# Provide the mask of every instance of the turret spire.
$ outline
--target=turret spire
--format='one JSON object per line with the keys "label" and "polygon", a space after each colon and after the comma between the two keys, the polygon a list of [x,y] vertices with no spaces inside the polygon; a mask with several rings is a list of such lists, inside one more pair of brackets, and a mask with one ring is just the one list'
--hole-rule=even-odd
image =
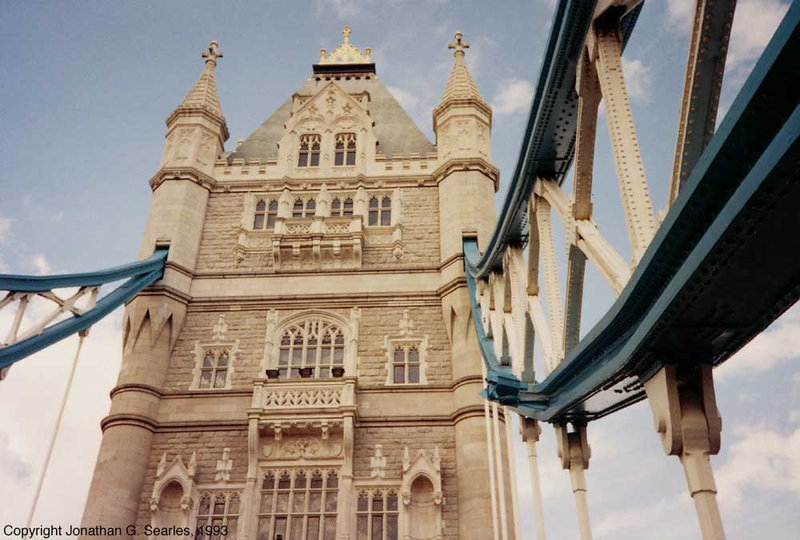
{"label": "turret spire", "polygon": [[469,43],[463,41],[463,32],[457,31],[454,36],[454,42],[448,44],[448,48],[454,49],[454,65],[442,96],[440,107],[447,101],[455,99],[474,99],[479,101],[485,103],[464,61],[465,53],[465,49],[470,47]]}
{"label": "turret spire", "polygon": [[198,81],[187,95],[176,111],[189,108],[202,108],[224,120],[221,109],[214,73],[218,58],[223,57],[223,53],[218,50],[218,41],[211,41],[207,51],[202,53],[201,57],[205,58],[205,68]]}

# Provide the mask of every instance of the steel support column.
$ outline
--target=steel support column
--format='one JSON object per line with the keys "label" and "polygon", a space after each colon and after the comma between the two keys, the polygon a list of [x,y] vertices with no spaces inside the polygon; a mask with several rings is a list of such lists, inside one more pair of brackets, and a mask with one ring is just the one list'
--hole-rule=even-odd
{"label": "steel support column", "polygon": [[644,386],[653,414],[655,427],[661,439],[667,454],[678,456],[684,468],[689,491],[694,501],[704,540],[724,540],[725,536],[716,499],[717,491],[709,456],[719,453],[721,438],[721,418],[716,405],[712,375],[712,365],[706,364],[685,366],[664,366]]}

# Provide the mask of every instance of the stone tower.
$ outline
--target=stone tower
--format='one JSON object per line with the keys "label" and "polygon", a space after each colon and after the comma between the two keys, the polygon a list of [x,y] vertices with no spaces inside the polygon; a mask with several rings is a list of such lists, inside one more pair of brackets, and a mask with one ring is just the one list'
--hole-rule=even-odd
{"label": "stone tower", "polygon": [[489,466],[488,455],[505,456],[505,438],[491,432],[488,410],[479,395],[482,388],[481,362],[469,313],[461,244],[465,233],[486,243],[494,221],[494,194],[499,176],[490,158],[491,110],[482,98],[464,62],[464,43],[459,33],[453,43],[455,62],[441,101],[432,114],[438,144],[431,144],[378,79],[368,50],[354,48],[346,27],[342,44],[330,54],[323,50],[310,78],[258,128],[232,151],[223,150],[228,136],[213,73],[221,54],[212,41],[201,78],[167,121],[166,143],[159,171],[150,179],[153,200],[140,254],[144,258],[160,247],[170,249],[164,278],[128,304],[124,320],[123,364],[109,415],[102,421],[103,439],[82,525],[126,528],[157,527],[177,539],[183,528],[248,540],[363,540],[433,539],[486,540],[497,534],[490,509],[510,491],[509,470]]}

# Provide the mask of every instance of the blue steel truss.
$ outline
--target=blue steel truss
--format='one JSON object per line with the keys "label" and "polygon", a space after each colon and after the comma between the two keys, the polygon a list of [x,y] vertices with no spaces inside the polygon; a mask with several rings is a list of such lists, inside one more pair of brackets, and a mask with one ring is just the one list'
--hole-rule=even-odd
{"label": "blue steel truss", "polygon": [[[505,248],[524,243],[525,208],[537,177],[562,180],[571,160],[576,131],[574,122],[563,140],[572,141],[560,150],[548,142],[554,121],[548,111],[567,109],[574,96],[551,81],[564,80],[569,88],[574,88],[575,60],[585,34],[575,34],[575,28],[588,28],[583,3],[560,2],[518,164],[497,226],[484,254],[479,253],[475,239],[464,239],[465,265],[473,318],[488,375],[486,397],[511,407],[525,416],[549,422],[591,421],[644,398],[641,384],[665,364],[722,363],[800,298],[800,211],[800,61],[800,3],[794,2],[693,170],[622,293],[608,312],[545,380],[531,385],[521,382],[495,356],[492,340],[483,330],[475,283],[500,267]],[[553,75],[559,68],[571,73]]]}
{"label": "blue steel truss", "polygon": [[30,355],[71,335],[87,329],[118,307],[127,302],[144,289],[162,277],[168,251],[160,248],[148,259],[100,271],[65,275],[45,276],[0,275],[0,290],[16,293],[44,293],[55,289],[71,287],[94,287],[128,278],[128,280],[106,295],[99,299],[91,309],[79,315],[75,315],[46,328],[39,334],[4,347],[0,348],[0,368],[6,367]]}

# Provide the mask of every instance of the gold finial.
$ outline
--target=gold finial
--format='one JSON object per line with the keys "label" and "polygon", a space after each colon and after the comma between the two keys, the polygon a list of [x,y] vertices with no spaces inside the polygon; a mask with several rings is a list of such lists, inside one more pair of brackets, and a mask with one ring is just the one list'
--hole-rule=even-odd
{"label": "gold finial", "polygon": [[342,32],[343,40],[339,46],[329,54],[325,49],[321,49],[320,54],[320,64],[359,64],[370,63],[370,58],[371,50],[368,48],[363,52],[353,46],[350,42],[351,29],[346,25]]}
{"label": "gold finial", "polygon": [[222,52],[218,50],[218,41],[214,40],[210,42],[207,52],[203,52],[201,56],[206,59],[205,61],[207,65],[210,64],[215,67],[217,63],[217,58],[220,58],[224,56]]}
{"label": "gold finial", "polygon": [[454,49],[454,56],[459,57],[459,56],[463,57],[465,53],[463,50],[470,47],[469,43],[463,41],[463,35],[461,31],[456,31],[454,35],[455,42],[447,44],[449,49]]}

